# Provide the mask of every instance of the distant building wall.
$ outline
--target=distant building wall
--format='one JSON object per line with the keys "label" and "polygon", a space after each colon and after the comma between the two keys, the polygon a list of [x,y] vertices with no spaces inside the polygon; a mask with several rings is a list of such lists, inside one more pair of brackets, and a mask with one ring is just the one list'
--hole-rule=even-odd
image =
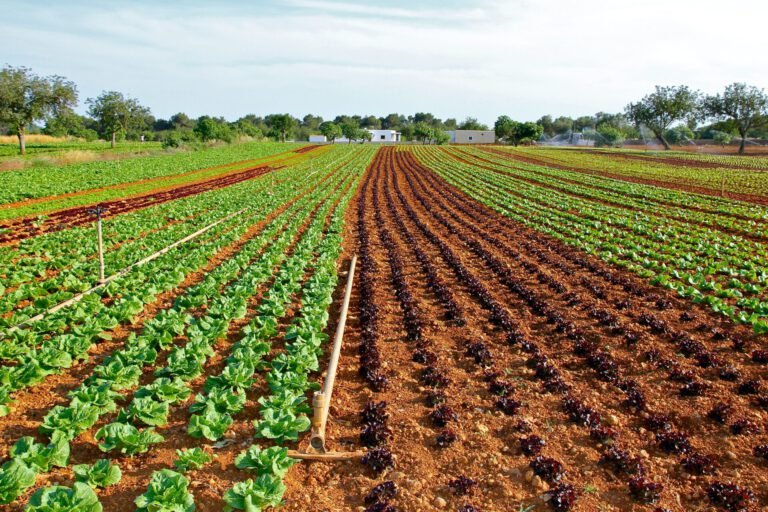
{"label": "distant building wall", "polygon": [[327,142],[327,140],[326,136],[322,135],[310,135],[309,138],[309,142],[316,143],[323,143]]}
{"label": "distant building wall", "polygon": [[494,130],[455,130],[446,132],[450,135],[450,143],[455,144],[494,144],[496,141],[496,135]]}

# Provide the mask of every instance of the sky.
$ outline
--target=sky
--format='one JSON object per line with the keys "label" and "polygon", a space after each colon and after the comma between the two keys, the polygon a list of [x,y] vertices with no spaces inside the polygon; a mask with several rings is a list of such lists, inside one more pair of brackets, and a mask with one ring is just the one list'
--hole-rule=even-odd
{"label": "sky", "polygon": [[768,89],[767,40],[768,1],[746,0],[736,3],[708,0],[464,0],[362,1],[340,0],[131,0],[37,0],[0,0],[1,65],[27,66],[40,75],[62,75],[78,84],[81,102],[106,90],[117,90],[136,98],[163,119],[181,110],[194,118],[207,113],[233,120],[244,115],[287,112],[300,117],[309,112],[329,119],[341,114],[376,114],[430,112],[442,118],[471,116],[490,124],[502,113],[521,120],[534,120],[545,114],[577,116],[601,111],[617,112],[658,85],[685,84],[709,93],[719,92],[727,83],[742,81]]}

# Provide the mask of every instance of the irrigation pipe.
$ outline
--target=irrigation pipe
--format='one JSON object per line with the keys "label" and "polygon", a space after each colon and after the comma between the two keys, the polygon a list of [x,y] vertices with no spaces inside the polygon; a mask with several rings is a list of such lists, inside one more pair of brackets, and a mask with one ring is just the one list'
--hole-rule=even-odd
{"label": "irrigation pipe", "polygon": [[312,427],[310,436],[309,453],[305,453],[293,451],[289,454],[293,457],[311,460],[348,460],[360,456],[361,452],[341,453],[328,453],[325,444],[325,436],[328,417],[340,354],[345,326],[347,318],[357,258],[355,254],[351,261],[348,274],[346,287],[334,340],[326,377],[322,390],[314,393]]}
{"label": "irrigation pipe", "polygon": [[229,220],[245,212],[248,208],[246,207],[202,228],[195,232],[140,260],[128,266],[89,289],[73,297],[10,328],[4,333],[0,333],[0,340],[4,339],[9,334],[18,330],[22,327],[40,320],[46,316],[78,302],[88,295],[102,288],[116,279],[126,274],[136,267],[149,262],[167,253],[178,246],[191,240],[199,236],[220,224]]}

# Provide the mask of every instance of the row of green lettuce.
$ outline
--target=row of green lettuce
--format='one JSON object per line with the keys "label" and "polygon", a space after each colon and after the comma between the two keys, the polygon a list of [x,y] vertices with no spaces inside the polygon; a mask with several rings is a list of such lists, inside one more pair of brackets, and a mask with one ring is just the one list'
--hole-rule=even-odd
{"label": "row of green lettuce", "polygon": [[[11,364],[0,365],[0,405],[7,407],[12,393],[43,381],[47,376],[66,370],[78,361],[88,359],[91,346],[110,335],[104,333],[118,326],[130,324],[158,294],[173,289],[191,273],[200,270],[212,256],[242,236],[251,222],[257,222],[296,194],[294,180],[306,174],[307,169],[300,167],[279,172],[286,174],[284,182],[272,187],[271,183],[262,179],[255,180],[251,189],[221,199],[220,206],[222,213],[229,213],[247,206],[250,210],[244,214],[220,225],[208,232],[191,244],[184,245],[112,282],[98,293],[88,295],[77,304],[61,310],[10,335],[0,343],[0,352],[12,357]],[[310,187],[323,175],[317,173],[305,186]]]}
{"label": "row of green lettuce", "polygon": [[[137,385],[142,368],[155,362],[158,350],[166,349],[182,333],[190,340],[184,347],[175,346],[164,368],[158,370],[155,381],[137,390],[130,405],[120,410],[115,421],[103,427],[95,434],[103,451],[117,450],[130,456],[148,450],[150,445],[163,440],[150,428],[139,430],[134,424],[156,425],[165,424],[169,407],[189,397],[188,381],[200,375],[206,358],[213,354],[212,343],[227,334],[229,321],[245,314],[244,301],[249,289],[253,294],[257,283],[267,278],[285,246],[277,242],[252,263],[244,255],[260,250],[275,234],[290,215],[293,229],[317,200],[295,212],[282,214],[251,246],[210,274],[205,281],[177,300],[173,309],[148,322],[142,334],[129,340],[124,349],[107,358],[84,384],[70,394],[72,401],[68,407],[55,406],[43,420],[40,430],[50,436],[50,446],[73,438],[93,426],[100,417],[115,410],[122,391]],[[30,479],[18,478],[19,458],[12,458],[0,473],[0,488],[8,489],[2,499],[7,501],[23,492]],[[231,295],[217,294],[217,285],[243,268],[247,268],[241,279],[228,285]],[[221,375],[206,382],[207,395],[200,395],[192,408],[202,404],[221,402],[211,398],[212,383],[222,383]],[[244,455],[238,459],[262,459],[266,456],[283,460],[285,453],[265,450],[263,454],[252,449],[248,458]],[[185,312],[204,303],[211,304],[202,318],[192,318]],[[276,300],[268,294],[260,309],[263,318],[268,311],[275,312]],[[236,347],[232,354],[244,358],[250,353],[246,343]],[[294,254],[310,255],[317,247],[310,245]],[[166,474],[161,481],[178,483],[180,479]],[[285,281],[278,279],[271,290],[282,289]],[[314,223],[312,233],[316,234],[318,224]]]}
{"label": "row of green lettuce", "polygon": [[174,175],[209,167],[250,160],[254,160],[301,147],[302,144],[263,142],[223,146],[202,151],[156,155],[126,160],[101,161],[55,167],[32,168],[21,170],[7,171],[0,173],[0,204],[16,202],[23,200],[77,192],[90,189],[135,182],[142,180]]}
{"label": "row of green lettuce", "polygon": [[676,223],[668,219],[646,215],[639,211],[608,206],[599,202],[565,194],[515,177],[514,172],[497,172],[455,160],[425,149],[418,148],[415,152],[418,158],[450,183],[486,205],[524,224],[598,256],[612,264],[632,271],[658,284],[675,289],[679,295],[710,306],[712,310],[738,322],[752,325],[756,333],[768,332],[768,305],[765,301],[766,266],[760,263],[765,253],[765,245],[705,229],[690,223]]}

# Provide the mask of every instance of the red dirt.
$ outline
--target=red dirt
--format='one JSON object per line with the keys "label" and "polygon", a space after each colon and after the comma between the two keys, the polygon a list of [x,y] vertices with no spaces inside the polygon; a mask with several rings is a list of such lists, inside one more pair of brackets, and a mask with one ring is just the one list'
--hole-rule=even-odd
{"label": "red dirt", "polygon": [[321,147],[322,146],[316,145],[308,145],[302,147],[295,150],[294,149],[294,153],[298,154],[302,154],[310,152],[315,150]]}
{"label": "red dirt", "polygon": [[[375,300],[379,313],[379,347],[390,384],[388,390],[372,393],[357,372],[358,362],[354,354],[360,335],[360,296],[355,297],[334,407],[331,445],[347,449],[358,448],[359,411],[368,399],[387,400],[393,437],[387,444],[395,456],[395,468],[378,477],[354,464],[302,464],[290,472],[286,510],[350,510],[362,506],[362,499],[376,483],[392,479],[401,489],[393,504],[404,511],[454,510],[468,502],[485,511],[506,511],[532,504],[543,510],[548,485],[527,474],[530,458],[519,452],[517,424],[523,418],[548,443],[542,453],[561,461],[580,496],[574,510],[649,510],[630,496],[624,476],[597,462],[606,446],[590,438],[588,429],[567,419],[561,392],[546,393],[532,370],[527,367],[532,354],[504,341],[516,328],[558,371],[573,396],[600,413],[604,423],[618,431],[617,445],[642,459],[649,478],[664,485],[658,505],[677,511],[707,509],[706,484],[715,480],[732,480],[753,489],[761,506],[768,505],[765,467],[750,454],[753,443],[765,442],[763,435],[746,438],[733,437],[702,416],[721,399],[734,404],[734,418],[750,417],[764,425],[768,415],[734,390],[734,385],[718,379],[715,368],[704,368],[679,353],[680,332],[722,360],[741,369],[744,379],[759,377],[764,371],[742,354],[711,338],[714,327],[732,339],[740,337],[756,348],[758,343],[747,329],[733,325],[663,290],[650,287],[636,276],[608,268],[604,263],[504,218],[447,185],[415,160],[412,153],[383,148],[370,168],[364,201],[365,223],[370,234],[375,262]],[[381,212],[384,229],[391,231],[405,270],[404,275],[423,325],[423,337],[438,356],[437,366],[449,375],[448,400],[460,418],[454,426],[460,441],[446,450],[436,449],[419,373],[423,366],[410,360],[414,344],[406,339],[404,312],[392,288],[394,281],[376,212]],[[649,411],[670,415],[673,428],[685,430],[698,453],[715,454],[722,467],[717,477],[699,477],[681,470],[679,458],[660,450],[644,423]],[[522,412],[512,417],[496,411],[481,368],[464,354],[469,342],[481,341],[493,354],[492,366],[515,386],[514,398],[523,402]],[[397,221],[398,216],[422,250],[426,251],[466,314],[466,327],[447,321],[433,292],[425,286],[425,277]],[[609,354],[624,378],[634,381],[649,405],[642,411],[625,406],[626,394],[612,382],[601,380],[573,344],[581,336]],[[663,369],[640,356],[650,350],[712,387],[702,397],[684,398]],[[463,473],[479,482],[474,495],[461,499],[448,490],[447,483]],[[644,314],[665,322],[661,333],[643,323]],[[451,252],[465,268],[463,278],[445,258]],[[484,300],[467,285],[473,278],[488,295]],[[500,318],[482,305],[489,300],[501,306]],[[516,326],[512,331],[498,323],[505,313]],[[623,341],[628,331],[639,335],[637,345]],[[694,312],[698,321],[686,322],[680,318],[683,312]],[[559,315],[558,324],[541,311]],[[664,310],[655,306],[663,298]],[[604,324],[606,312],[613,320]]]}
{"label": "red dirt", "polygon": [[46,219],[39,221],[30,218],[14,221],[0,226],[11,231],[0,235],[0,245],[12,243],[48,232],[57,231],[94,222],[94,215],[88,212],[96,206],[103,207],[107,211],[102,217],[107,218],[131,211],[229,186],[261,176],[281,167],[261,166],[199,183],[187,184],[171,189],[139,196],[104,202],[94,205],[81,206],[51,213]]}

